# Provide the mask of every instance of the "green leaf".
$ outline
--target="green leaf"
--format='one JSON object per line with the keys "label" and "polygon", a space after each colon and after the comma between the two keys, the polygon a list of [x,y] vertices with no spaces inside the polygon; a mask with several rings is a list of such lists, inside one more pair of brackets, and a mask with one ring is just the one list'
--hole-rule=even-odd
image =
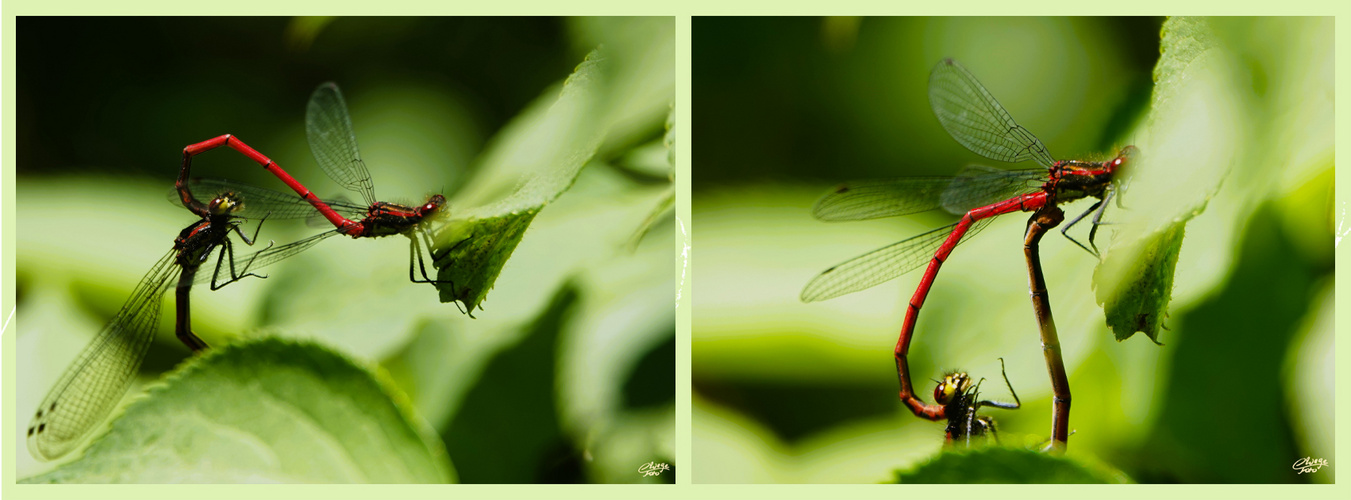
{"label": "green leaf", "polygon": [[659,220],[664,220],[664,215],[673,214],[675,195],[674,187],[668,189],[653,207],[651,211],[631,236],[627,245],[630,251],[634,251],[642,241],[654,224]]}
{"label": "green leaf", "polygon": [[1174,17],[1166,21],[1161,30],[1160,50],[1162,55],[1154,70],[1153,77],[1157,85],[1152,100],[1154,106],[1166,105],[1177,95],[1179,88],[1177,80],[1185,77],[1188,67],[1216,45],[1215,38],[1210,29],[1208,20],[1204,18],[1188,17]]}
{"label": "green leaf", "polygon": [[1237,99],[1230,88],[1230,69],[1216,43],[1206,18],[1171,18],[1163,25],[1162,55],[1153,75],[1156,84],[1147,125],[1148,135],[1140,145],[1142,152],[1129,165],[1125,191],[1118,200],[1128,199],[1134,218],[1117,232],[1102,262],[1095,270],[1093,282],[1096,302],[1104,307],[1107,323],[1119,342],[1141,330],[1156,343],[1172,296],[1173,278],[1187,222],[1203,212],[1209,200],[1218,192],[1233,163],[1233,145],[1239,132],[1233,125]]}
{"label": "green leaf", "polygon": [[[641,220],[647,207],[654,203],[667,188],[636,183],[612,168],[586,168],[578,178],[569,195],[561,198],[530,222],[529,237],[522,240],[498,279],[491,301],[500,308],[487,307],[493,313],[506,310],[507,314],[488,314],[471,321],[458,314],[444,323],[438,318],[415,329],[415,339],[391,359],[382,357],[382,364],[409,363],[397,376],[411,376],[399,383],[416,397],[420,412],[432,422],[442,422],[456,411],[465,389],[475,383],[483,364],[497,352],[518,342],[528,333],[524,322],[546,309],[558,289],[575,277],[579,269],[624,264],[633,259],[642,259],[654,269],[668,268],[672,258],[668,252],[664,260],[641,250],[654,238],[644,242],[637,254],[628,251],[621,245]],[[606,291],[624,294],[624,288]]]}
{"label": "green leaf", "polygon": [[[655,206],[631,238],[628,245],[631,251],[635,250],[640,242],[658,219],[669,211],[673,214],[675,195],[674,184],[672,184],[671,188]],[[674,183],[675,155],[674,106],[672,105],[667,115],[665,126],[666,130],[662,143],[666,152],[666,166],[669,179]]]}
{"label": "green leaf", "polygon": [[667,116],[666,125],[666,133],[664,137],[663,142],[667,150],[667,160],[673,176],[676,163],[675,152],[675,144],[676,140],[674,119],[675,115],[674,103],[673,102]]}
{"label": "green leaf", "polygon": [[389,483],[437,483],[454,481],[455,475],[443,446],[426,424],[410,410],[404,396],[378,372],[374,372],[337,353],[316,345],[269,338],[217,349],[191,361],[130,406],[79,458],[50,472],[24,480],[31,483],[245,483],[270,482],[321,483],[352,482]]}
{"label": "green leaf", "polygon": [[493,285],[502,268],[520,241],[530,223],[538,212],[538,207],[521,212],[516,212],[474,220],[467,224],[452,226],[454,230],[470,232],[464,236],[451,239],[459,242],[440,258],[436,260],[435,266],[440,269],[437,280],[450,284],[438,284],[441,302],[457,301],[463,305],[471,317],[474,309],[480,305]]}
{"label": "green leaf", "polygon": [[[519,186],[498,201],[457,212],[459,219],[451,222],[448,231],[442,231],[433,248],[437,256],[438,280],[447,283],[439,286],[441,302],[460,301],[470,313],[479,306],[522,237],[535,214],[569,188],[582,168],[595,153],[605,135],[606,127],[595,117],[602,100],[605,58],[599,49],[591,52],[556,93],[548,92],[508,125],[485,154],[479,176],[455,203],[474,206],[513,186]],[[473,242],[475,238],[486,238],[491,241]]]}
{"label": "green leaf", "polygon": [[[548,90],[492,139],[481,158],[477,175],[452,201],[455,217],[434,243],[438,281],[445,281],[440,294],[442,302],[459,301],[470,311],[479,306],[536,213],[569,189],[584,166],[593,160],[605,141],[624,143],[647,132],[645,125],[669,114],[673,83],[674,51],[672,22],[655,19],[620,22],[618,27],[603,21],[587,27],[584,31],[601,37],[602,46],[591,51],[559,88]],[[491,236],[494,241],[484,244],[464,244],[465,238],[484,237],[504,228],[511,230],[511,235]]]}
{"label": "green leaf", "polygon": [[943,453],[935,458],[908,471],[896,471],[897,483],[992,484],[1017,483],[1023,484],[1110,483],[1129,483],[1128,478],[1123,473],[1100,466],[1089,466],[1072,459],[1023,449],[996,447],[992,446],[969,451],[951,451]]}
{"label": "green leaf", "polygon": [[[1110,274],[1116,277],[1102,281],[1119,283],[1116,289],[1097,288],[1095,292],[1099,304],[1103,305],[1107,323],[1118,341],[1126,340],[1138,331],[1143,332],[1155,343],[1163,345],[1158,339],[1159,329],[1166,314],[1172,291],[1174,274],[1185,231],[1186,221],[1181,221],[1146,239],[1134,241],[1136,247],[1125,250],[1140,256],[1135,266],[1127,266],[1125,259],[1109,259],[1094,270],[1095,283],[1099,281],[1099,277]],[[1131,275],[1132,279],[1123,279],[1118,276]]]}

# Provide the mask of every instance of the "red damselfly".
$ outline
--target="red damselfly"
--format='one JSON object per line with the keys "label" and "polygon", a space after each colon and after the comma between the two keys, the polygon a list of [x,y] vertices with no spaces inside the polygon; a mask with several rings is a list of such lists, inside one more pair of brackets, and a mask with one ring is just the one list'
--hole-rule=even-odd
{"label": "red damselfly", "polygon": [[[234,193],[224,193],[204,203],[190,197],[184,198],[184,205],[203,218],[183,229],[169,252],[160,259],[142,279],[119,311],[65,371],[39,406],[27,430],[28,449],[35,458],[50,460],[65,455],[81,443],[86,435],[109,414],[126,391],[145,356],[159,323],[162,296],[171,287],[176,286],[176,336],[193,351],[204,350],[208,345],[191,331],[189,296],[194,281],[205,281],[205,275],[198,276],[197,271],[215,249],[220,248],[215,269],[210,278],[212,291],[249,276],[261,277],[248,271],[249,261],[235,259],[229,233],[234,232],[247,244],[253,245],[261,225],[261,219],[252,239],[239,230],[239,211],[246,200]],[[223,266],[228,264],[229,280],[220,281]],[[236,269],[236,262],[243,262],[243,270]]]}
{"label": "red damselfly", "polygon": [[[926,404],[915,395],[910,381],[907,354],[919,312],[941,266],[959,242],[985,227],[996,216],[1014,212],[1037,212],[1033,220],[1061,213],[1056,205],[1084,198],[1097,198],[1096,203],[1064,227],[1061,233],[1089,252],[1098,255],[1094,239],[1104,209],[1118,190],[1117,175],[1137,152],[1133,146],[1124,147],[1115,158],[1102,162],[1054,159],[1038,139],[1014,121],[1010,115],[970,73],[952,59],[945,59],[932,70],[929,86],[930,104],[937,118],[953,138],[973,152],[992,159],[1008,162],[1034,161],[1044,168],[1009,171],[977,166],[967,167],[955,177],[920,177],[846,183],[824,196],[813,208],[813,215],[824,221],[859,220],[912,214],[940,208],[963,217],[957,222],[887,246],[827,269],[807,284],[800,297],[805,302],[823,300],[862,290],[900,276],[928,262],[928,266],[910,302],[894,352],[900,388],[899,396],[915,415],[934,420],[942,419],[943,406]],[[1063,447],[1067,435],[1069,392],[1057,344],[1046,353],[1056,399],[1052,439]],[[1069,236],[1069,228],[1093,213],[1088,247]],[[1035,244],[1028,229],[1029,259],[1035,256]],[[1048,301],[1044,318],[1050,319]]]}
{"label": "red damselfly", "polygon": [[[365,205],[322,200],[280,168],[275,162],[229,134],[187,146],[183,153],[183,164],[176,188],[182,198],[192,197],[194,186],[186,176],[195,155],[223,146],[228,146],[261,165],[300,195],[298,199],[270,191],[217,182],[197,183],[214,191],[222,188],[248,191],[257,200],[276,210],[276,217],[303,217],[307,210],[315,210],[336,227],[334,231],[323,233],[285,245],[261,251],[246,259],[255,259],[259,267],[290,257],[335,234],[342,234],[356,238],[370,238],[404,234],[410,241],[410,280],[417,283],[446,284],[452,286],[452,295],[458,297],[453,283],[431,279],[427,274],[421,248],[423,244],[432,252],[432,231],[429,226],[430,218],[442,214],[446,199],[442,194],[433,194],[423,205],[411,206],[377,201],[369,171],[361,158],[345,102],[335,83],[321,84],[314,92],[307,105],[306,125],[308,141],[316,160],[329,177],[346,188],[361,194]],[[449,248],[432,255],[433,261],[443,257]],[[335,208],[361,219],[355,220],[342,216]],[[421,280],[414,275],[414,260],[421,273]]]}
{"label": "red damselfly", "polygon": [[[273,219],[289,219],[304,218],[313,220],[318,214],[310,203],[293,195],[227,180],[194,178],[183,184],[196,197],[215,196],[221,193],[235,193],[250,201],[238,211],[241,216],[250,217],[266,216]],[[333,235],[343,234],[340,229],[317,234],[283,245],[268,248],[236,259],[237,266],[248,262],[250,269],[259,269],[298,254]],[[414,218],[419,207],[405,207],[388,203],[381,203],[382,207],[372,215],[368,207],[339,200],[322,200],[325,205],[340,212],[351,214],[367,214],[366,218],[378,217],[381,221],[398,217]],[[410,262],[416,261],[424,279],[418,280],[414,272],[415,268],[410,263],[409,277],[412,282],[440,282],[428,279],[418,246],[410,245]],[[385,228],[404,224],[416,226],[414,222],[403,221],[394,223],[386,223]],[[178,187],[169,193],[170,200],[176,202],[179,196]],[[405,215],[399,215],[388,207],[398,207]],[[206,280],[205,276],[198,276],[197,281],[203,284]]]}
{"label": "red damselfly", "polygon": [[979,399],[979,388],[984,379],[973,384],[968,373],[957,371],[946,374],[942,380],[937,382],[934,392],[934,401],[943,407],[943,417],[949,422],[945,428],[946,442],[950,446],[962,441],[969,448],[971,436],[980,437],[988,435],[998,441],[997,433],[993,418],[978,415],[979,407],[986,406],[1004,409],[1018,409],[1022,406],[1005,373],[1003,359],[1000,358],[1002,375],[1015,402],[1011,403]]}

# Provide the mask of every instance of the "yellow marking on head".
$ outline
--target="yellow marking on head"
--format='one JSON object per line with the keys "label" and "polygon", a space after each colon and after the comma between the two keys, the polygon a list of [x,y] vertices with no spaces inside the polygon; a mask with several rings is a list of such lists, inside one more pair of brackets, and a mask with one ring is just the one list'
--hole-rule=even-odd
{"label": "yellow marking on head", "polygon": [[224,215],[241,210],[243,207],[243,203],[234,192],[225,192],[212,199],[208,206],[208,210],[211,215]]}
{"label": "yellow marking on head", "polygon": [[969,376],[965,373],[958,372],[946,375],[935,389],[934,394],[935,401],[940,404],[947,404],[952,401],[955,396],[960,393],[964,393],[970,386],[971,382]]}

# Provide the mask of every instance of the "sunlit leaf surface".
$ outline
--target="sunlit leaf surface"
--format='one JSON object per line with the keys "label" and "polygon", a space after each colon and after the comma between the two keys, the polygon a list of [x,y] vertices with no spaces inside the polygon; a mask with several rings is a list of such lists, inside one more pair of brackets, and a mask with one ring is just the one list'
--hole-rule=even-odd
{"label": "sunlit leaf surface", "polygon": [[81,458],[26,482],[139,483],[252,483],[267,482],[334,483],[343,482],[396,483],[440,483],[454,480],[455,474],[435,433],[409,408],[406,399],[385,377],[323,347],[270,339],[218,349],[189,363],[128,408],[107,433],[97,437]]}
{"label": "sunlit leaf surface", "polygon": [[991,446],[970,451],[947,452],[911,470],[897,473],[897,483],[1000,484],[1016,483],[1023,484],[1126,483],[1126,478],[1121,473],[1091,468],[1069,458],[1053,456],[1030,450],[995,447]]}

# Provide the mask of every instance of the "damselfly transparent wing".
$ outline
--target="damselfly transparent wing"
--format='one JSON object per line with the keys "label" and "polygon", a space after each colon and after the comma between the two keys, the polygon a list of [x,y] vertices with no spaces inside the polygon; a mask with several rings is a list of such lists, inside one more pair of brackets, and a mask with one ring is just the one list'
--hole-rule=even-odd
{"label": "damselfly transparent wing", "polygon": [[1010,115],[984,87],[964,68],[952,59],[944,59],[932,70],[929,87],[930,103],[936,117],[953,138],[973,152],[992,159],[1008,162],[1019,162],[1031,159],[1045,167],[1053,166],[1054,160],[1045,147],[1035,136],[1015,122]]}
{"label": "damselfly transparent wing", "polygon": [[27,430],[27,441],[30,452],[36,459],[49,460],[63,456],[78,446],[88,434],[107,417],[130,385],[146,353],[158,325],[163,292],[175,284],[181,268],[174,262],[178,251],[174,250],[163,256],[143,278],[116,316],[102,329],[61,376],[38,408]]}
{"label": "damselfly transparent wing", "polygon": [[[293,193],[289,194],[227,180],[203,178],[189,179],[187,184],[188,188],[195,198],[206,202],[226,193],[232,193],[243,203],[233,211],[232,215],[255,220],[265,217],[269,219],[306,219],[317,218],[327,225],[328,223],[313,205]],[[365,214],[366,207],[340,200],[322,200],[336,211],[345,215],[360,216]],[[181,205],[179,194],[176,187],[167,192],[167,198],[172,204]]]}
{"label": "damselfly transparent wing", "polygon": [[940,201],[942,208],[950,213],[961,215],[971,210],[1039,191],[1049,173],[1044,169],[1004,170],[978,165],[969,165],[956,176],[941,195]]}
{"label": "damselfly transparent wing", "polygon": [[[235,256],[233,260],[235,272],[239,274],[256,271],[300,253],[329,237],[341,233],[337,229],[313,235],[281,246],[272,246],[244,255]],[[227,270],[223,269],[219,271],[205,272],[198,272],[194,278],[194,284],[203,284],[211,282],[215,273],[228,274]],[[230,276],[220,276],[220,281],[229,280]]]}
{"label": "damselfly transparent wing", "polygon": [[842,184],[821,198],[813,207],[812,214],[822,221],[851,221],[914,214],[939,208],[942,192],[951,184],[953,177],[916,177],[875,180],[853,181]]}
{"label": "damselfly transparent wing", "polygon": [[343,98],[336,84],[328,82],[316,89],[312,95],[307,106],[306,125],[308,139],[312,152],[322,169],[334,180],[345,188],[360,193],[367,204],[374,203],[376,199],[370,174],[360,156],[351,121]]}
{"label": "damselfly transparent wing", "polygon": [[[812,279],[801,292],[800,299],[804,302],[821,301],[866,289],[898,277],[919,267],[932,259],[936,251],[949,236],[957,224],[953,223],[873,251],[832,267]],[[984,218],[974,222],[963,236],[962,241],[972,237],[987,225],[994,218]]]}
{"label": "damselfly transparent wing", "polygon": [[813,215],[823,221],[851,221],[913,214],[940,208],[954,214],[961,215],[972,209],[995,203],[1021,195],[1037,191],[1048,173],[1042,169],[1008,171],[973,165],[966,168],[957,177],[915,177],[847,182],[841,185],[821,198],[813,208]]}

